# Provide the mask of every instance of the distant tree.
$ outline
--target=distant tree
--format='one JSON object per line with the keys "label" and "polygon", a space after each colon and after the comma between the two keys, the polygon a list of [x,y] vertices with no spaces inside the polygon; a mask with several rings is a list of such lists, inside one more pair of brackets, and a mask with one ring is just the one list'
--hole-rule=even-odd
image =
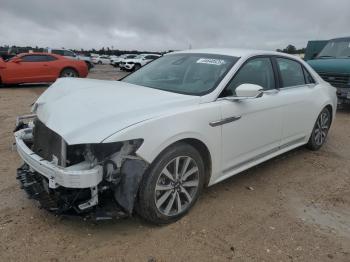
{"label": "distant tree", "polygon": [[293,45],[288,45],[284,50],[285,53],[291,54],[295,54],[296,52],[296,47]]}
{"label": "distant tree", "polygon": [[290,44],[285,48],[283,49],[276,49],[277,52],[281,52],[291,54],[300,54],[305,53],[305,48],[297,49],[294,45]]}

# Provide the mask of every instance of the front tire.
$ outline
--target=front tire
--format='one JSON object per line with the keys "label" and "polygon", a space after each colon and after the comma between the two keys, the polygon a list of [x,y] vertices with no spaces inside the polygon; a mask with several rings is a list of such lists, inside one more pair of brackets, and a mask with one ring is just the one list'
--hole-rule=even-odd
{"label": "front tire", "polygon": [[308,148],[315,151],[320,149],[325,142],[327,137],[328,133],[331,123],[331,114],[330,110],[327,107],[322,110],[317,119],[311,135],[309,140],[307,144],[307,148]]}
{"label": "front tire", "polygon": [[146,220],[152,223],[159,224],[166,224],[174,222],[184,216],[196,202],[204,184],[204,180],[205,173],[203,160],[197,150],[193,147],[185,143],[178,143],[164,150],[156,160],[152,164],[149,170],[145,175],[141,183],[137,207],[138,213]]}

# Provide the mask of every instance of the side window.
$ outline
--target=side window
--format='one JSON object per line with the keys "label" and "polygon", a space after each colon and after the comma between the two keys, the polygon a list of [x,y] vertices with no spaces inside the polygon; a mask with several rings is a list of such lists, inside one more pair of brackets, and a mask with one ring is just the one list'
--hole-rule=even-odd
{"label": "side window", "polygon": [[45,61],[53,61],[57,60],[57,58],[53,56],[47,55],[45,56],[43,57],[45,57]]}
{"label": "side window", "polygon": [[264,57],[260,58],[255,58],[250,60],[241,67],[238,72],[233,78],[229,84],[225,89],[221,97],[226,96],[234,96],[236,95],[235,91],[238,86],[242,84],[253,84],[260,85],[264,90],[268,90],[275,89],[275,82],[273,69],[272,64],[270,58]]}
{"label": "side window", "polygon": [[26,55],[22,57],[22,61],[25,62],[43,62],[47,61],[45,55]]}
{"label": "side window", "polygon": [[314,84],[315,82],[314,78],[312,76],[308,71],[307,69],[303,67],[305,77],[306,83],[307,84]]}
{"label": "side window", "polygon": [[277,58],[276,60],[279,69],[282,82],[282,88],[287,87],[289,87],[301,85],[305,85],[305,80],[302,66],[299,62],[289,59],[281,58]]}

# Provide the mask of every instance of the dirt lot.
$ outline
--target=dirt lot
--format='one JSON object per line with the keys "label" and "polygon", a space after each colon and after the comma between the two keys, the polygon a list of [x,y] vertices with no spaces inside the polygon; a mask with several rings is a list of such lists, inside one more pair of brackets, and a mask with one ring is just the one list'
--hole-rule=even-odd
{"label": "dirt lot", "polygon": [[[158,227],[147,224],[138,218],[105,222],[96,224],[78,219],[62,219],[37,208],[35,203],[27,198],[20,188],[15,178],[16,168],[21,164],[21,160],[11,148],[15,116],[29,112],[29,107],[47,86],[0,88],[0,261],[172,261],[350,261],[350,110],[338,111],[326,144],[319,152],[312,152],[302,148],[290,152],[205,190],[197,205],[183,220],[171,225]],[[122,73],[109,66],[98,66],[88,76],[93,78],[114,79],[121,77]]]}

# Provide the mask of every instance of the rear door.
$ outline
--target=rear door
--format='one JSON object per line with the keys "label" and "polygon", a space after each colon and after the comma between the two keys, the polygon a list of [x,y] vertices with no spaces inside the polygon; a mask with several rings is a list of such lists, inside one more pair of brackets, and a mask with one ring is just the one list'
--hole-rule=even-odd
{"label": "rear door", "polygon": [[316,99],[315,85],[316,85],[314,80],[304,67],[299,61],[290,58],[280,57],[275,57],[274,60],[279,73],[280,91],[280,97],[284,102],[285,104],[283,108],[283,118],[282,146],[291,146],[294,144],[305,142],[308,138],[310,132],[309,127],[314,124],[315,119],[313,119],[314,113],[309,111],[313,108],[313,100]]}

